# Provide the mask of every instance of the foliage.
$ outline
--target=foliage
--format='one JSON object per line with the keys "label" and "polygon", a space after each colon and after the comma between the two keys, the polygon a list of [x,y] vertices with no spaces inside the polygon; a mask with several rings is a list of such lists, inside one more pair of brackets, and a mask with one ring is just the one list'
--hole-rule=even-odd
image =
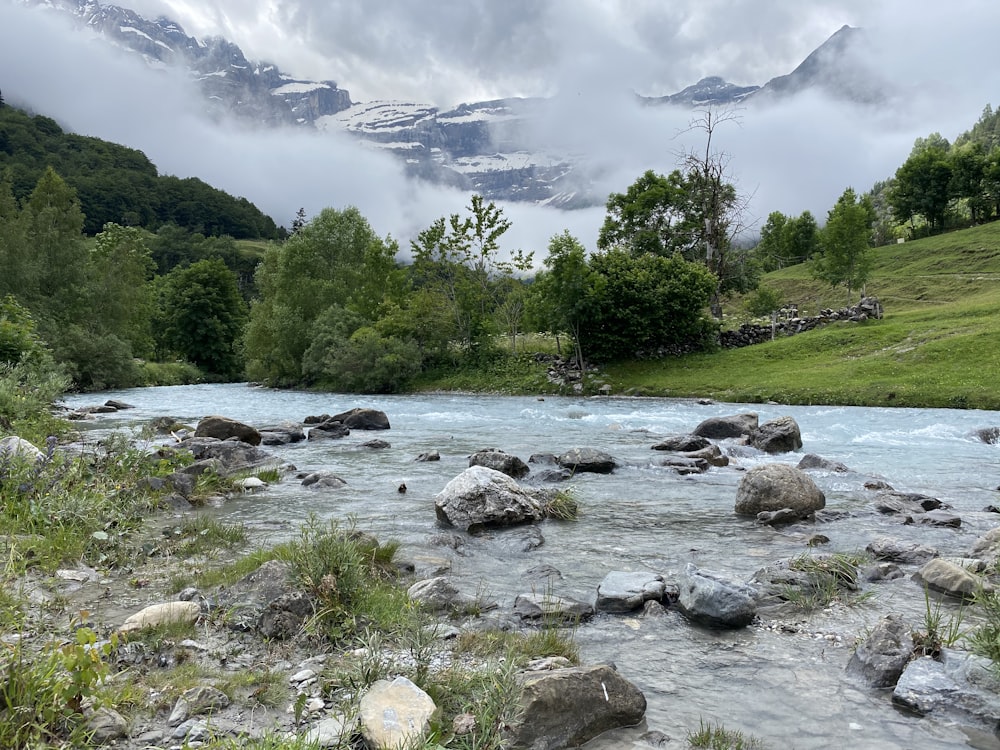
{"label": "foliage", "polygon": [[411,243],[414,259],[414,274],[417,285],[430,288],[447,301],[459,343],[472,358],[488,356],[492,335],[497,331],[496,316],[512,286],[510,282],[517,272],[527,271],[531,266],[532,255],[518,250],[511,253],[509,260],[502,258],[499,241],[512,225],[503,215],[503,211],[492,202],[486,203],[480,195],[473,195],[465,219],[459,213],[437,219]]}
{"label": "foliage", "polygon": [[604,361],[647,355],[657,356],[663,348],[701,348],[713,327],[702,313],[716,287],[716,279],[703,265],[689,262],[676,255],[669,258],[651,255],[633,256],[621,250],[613,249],[590,257],[590,270],[599,279],[599,296],[594,300],[588,323],[591,331],[588,338],[593,359]]}
{"label": "foliage", "polygon": [[905,163],[897,169],[890,201],[898,219],[911,222],[916,214],[922,215],[928,222],[932,230],[943,228],[948,204],[951,197],[949,188],[952,177],[952,169],[948,159],[948,142],[944,141],[922,147],[918,144]]}
{"label": "foliage", "polygon": [[871,262],[869,253],[871,226],[874,219],[874,211],[870,201],[866,196],[858,198],[852,188],[847,188],[828,215],[826,226],[822,230],[820,242],[822,253],[813,257],[812,270],[815,277],[833,286],[846,286],[849,305],[852,290],[863,287],[871,272]]}
{"label": "foliage", "polygon": [[844,591],[854,592],[858,590],[858,567],[864,559],[862,555],[837,553],[828,555],[816,556],[804,554],[794,558],[789,562],[789,570],[806,574],[806,583],[802,586],[788,587],[784,593],[785,598],[803,609],[810,610],[824,607],[842,596]]}
{"label": "foliage", "polygon": [[783,303],[783,295],[778,289],[765,285],[760,285],[754,292],[744,298],[744,306],[750,315],[757,318],[762,317],[769,316],[781,307]]}
{"label": "foliage", "polygon": [[1000,592],[992,591],[988,592],[982,591],[977,594],[975,601],[983,617],[983,622],[973,629],[966,637],[970,650],[977,655],[990,659],[993,663],[996,670],[1000,672]]}
{"label": "foliage", "polygon": [[724,725],[711,722],[707,723],[700,719],[698,732],[689,733],[687,739],[689,747],[696,750],[763,750],[767,747],[759,738],[734,730],[727,729]]}
{"label": "foliage", "polygon": [[80,748],[88,744],[88,731],[84,721],[83,708],[85,701],[99,707],[99,689],[108,672],[108,660],[117,645],[117,638],[113,635],[110,640],[98,644],[96,634],[88,628],[80,627],[76,632],[74,640],[62,646],[49,645],[40,654],[30,654],[20,640],[3,647],[6,651],[0,659],[0,747],[19,748],[66,745]]}
{"label": "foliage", "polygon": [[0,300],[0,364],[15,364],[25,359],[36,361],[47,353],[47,349],[37,333],[35,322],[29,311],[10,294]]}
{"label": "foliage", "polygon": [[87,263],[87,304],[91,315],[100,329],[128,343],[132,352],[138,355],[148,355],[152,350],[152,335],[150,325],[153,312],[153,299],[148,282],[152,275],[154,266],[142,232],[136,228],[110,223],[95,237],[95,244]]}
{"label": "foliage", "polygon": [[23,357],[16,363],[0,363],[0,432],[9,431],[26,439],[44,440],[47,435],[59,432],[65,428],[57,423],[49,414],[49,406],[64,393],[69,385],[69,380],[61,370],[53,364],[51,358],[43,354],[37,357]]}
{"label": "foliage", "polygon": [[819,251],[819,229],[813,216],[809,211],[805,211],[798,217],[789,217],[777,211],[771,213],[762,229],[759,242],[753,252],[765,271],[771,271],[806,261]]}
{"label": "foliage", "polygon": [[210,373],[226,378],[237,378],[242,371],[242,360],[239,345],[247,315],[246,306],[240,294],[235,277],[222,261],[215,259],[200,261],[188,267],[175,269],[164,280],[162,291],[163,320],[160,335],[162,348],[177,353]]}
{"label": "foliage", "polygon": [[547,271],[538,275],[533,288],[538,305],[542,308],[541,316],[548,330],[568,332],[572,339],[577,366],[582,369],[584,365],[584,346],[594,305],[601,296],[606,282],[604,277],[592,271],[588,263],[583,245],[566,230],[562,234],[553,236],[550,241],[547,256],[544,261]]}
{"label": "foliage", "polygon": [[[951,647],[968,635],[962,628],[964,613],[964,603],[960,603],[958,610],[945,619],[940,600],[936,598],[932,606],[930,590],[925,586],[924,595],[925,599],[924,630],[912,632],[915,655],[938,657],[943,647]],[[976,638],[979,632],[987,633],[979,628],[970,640],[972,649],[976,653]],[[984,602],[984,610],[989,613],[990,605]],[[985,624],[983,628],[988,628],[990,624]],[[988,635],[984,640],[988,643]]]}
{"label": "foliage", "polygon": [[695,230],[690,212],[690,198],[685,177],[679,169],[666,176],[647,170],[623,193],[611,193],[606,204],[607,215],[598,236],[597,245],[602,250],[618,247],[627,248],[633,255],[650,254],[668,256],[676,252],[690,253],[695,244]]}
{"label": "foliage", "polygon": [[152,464],[142,448],[133,446],[124,436],[112,436],[77,456],[57,448],[56,438],[50,437],[40,459],[8,452],[0,456],[0,523],[9,535],[8,551],[17,571],[36,566],[50,572],[66,562],[84,560],[87,564],[111,567],[135,560],[130,533],[140,525],[151,508],[156,507],[159,498],[141,480],[149,476],[173,471],[170,461]]}
{"label": "foliage", "polygon": [[[326,209],[292,236],[284,245],[268,248],[255,276],[261,298],[252,306],[246,337],[247,372],[251,378],[274,385],[288,385],[302,382],[305,356],[316,337],[334,332],[341,337],[349,337],[357,328],[375,321],[386,298],[392,296],[396,281],[394,256],[397,249],[394,240],[379,238],[356,208],[350,207],[342,211]],[[310,356],[310,377],[325,373],[318,356]],[[336,323],[341,316],[349,316],[350,324]]]}
{"label": "foliage", "polygon": [[49,166],[57,171],[78,194],[86,220],[82,228],[88,234],[97,234],[109,221],[154,230],[164,223],[173,222],[189,230],[214,235],[278,239],[281,232],[272,220],[244,198],[236,198],[197,179],[158,175],[156,166],[140,151],[98,139],[65,132],[50,118],[41,115],[33,116],[13,107],[0,107],[0,171],[10,173],[15,197],[23,201]]}
{"label": "foliage", "polygon": [[322,525],[315,517],[302,527],[299,538],[281,550],[280,557],[291,565],[297,582],[318,600],[317,628],[333,642],[349,641],[371,628],[396,632],[408,623],[412,608],[404,590],[394,584],[395,570],[391,564],[398,545],[393,543],[381,544],[371,536],[358,532],[351,527],[343,528],[334,520]]}

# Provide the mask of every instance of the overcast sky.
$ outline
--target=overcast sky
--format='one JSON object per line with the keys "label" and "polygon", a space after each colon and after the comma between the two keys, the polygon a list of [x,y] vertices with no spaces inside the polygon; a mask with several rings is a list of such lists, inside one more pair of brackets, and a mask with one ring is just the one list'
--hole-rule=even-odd
{"label": "overcast sky", "polygon": [[[1000,67],[996,63],[995,31],[1000,27],[1000,4],[992,0],[816,0],[391,0],[127,0],[121,3],[153,18],[161,13],[180,22],[190,36],[223,35],[239,45],[250,59],[268,60],[298,78],[335,80],[357,101],[385,98],[452,106],[460,102],[507,96],[555,96],[560,104],[556,115],[542,126],[546,136],[587,155],[600,190],[623,191],[647,167],[666,173],[676,166],[677,153],[698,143],[692,134],[681,135],[690,113],[635,108],[629,92],[656,96],[675,92],[710,74],[741,84],[758,84],[787,73],[843,24],[865,27],[875,42],[873,62],[901,96],[893,106],[867,110],[809,95],[767,110],[747,110],[715,139],[728,154],[734,182],[753,198],[752,209],[760,224],[773,209],[793,216],[810,209],[820,220],[846,186],[862,191],[892,174],[907,156],[915,138],[937,131],[950,140],[973,124],[987,103],[1000,104]],[[379,233],[406,239],[438,217],[466,206],[469,196],[407,182],[394,160],[362,149],[349,138],[217,128],[203,120],[184,77],[146,70],[45,13],[23,8],[18,0],[0,0],[0,90],[10,102],[28,104],[73,130],[142,149],[164,173],[198,177],[254,202],[287,227],[299,206],[312,215],[324,206],[358,205]],[[569,212],[512,205],[504,208],[514,223],[511,241],[542,256],[549,237],[567,227],[592,248],[603,210]]]}

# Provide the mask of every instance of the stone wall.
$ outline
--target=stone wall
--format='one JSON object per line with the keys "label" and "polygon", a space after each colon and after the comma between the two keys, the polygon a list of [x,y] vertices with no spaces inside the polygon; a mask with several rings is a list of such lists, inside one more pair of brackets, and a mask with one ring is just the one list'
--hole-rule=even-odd
{"label": "stone wall", "polygon": [[752,323],[744,323],[738,330],[720,332],[720,345],[724,348],[737,348],[766,342],[778,337],[792,335],[817,328],[836,321],[846,321],[859,322],[871,319],[882,319],[884,310],[878,299],[873,297],[864,297],[857,305],[836,310],[828,309],[821,310],[818,315],[807,317],[788,317],[784,319],[777,319],[773,325],[764,325]]}

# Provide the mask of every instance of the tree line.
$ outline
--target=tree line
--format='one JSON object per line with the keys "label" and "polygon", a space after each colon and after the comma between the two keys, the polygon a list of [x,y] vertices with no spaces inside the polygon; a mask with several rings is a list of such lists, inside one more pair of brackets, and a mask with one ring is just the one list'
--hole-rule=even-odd
{"label": "tree line", "polygon": [[76,192],[84,217],[84,231],[90,235],[98,234],[108,222],[154,230],[165,224],[174,224],[188,231],[210,236],[230,236],[237,239],[279,239],[284,233],[273,220],[245,198],[232,196],[198,179],[159,174],[155,165],[140,151],[96,138],[64,132],[55,120],[42,115],[31,115],[14,107],[0,104],[0,172],[6,173],[14,196],[21,201],[26,200],[47,168],[53,168]]}
{"label": "tree line", "polygon": [[[309,220],[300,210],[287,239],[268,242],[260,257],[244,251],[232,236],[198,233],[171,221],[149,229],[108,221],[92,236],[80,193],[52,167],[46,168],[26,197],[19,197],[9,168],[0,183],[0,365],[49,358],[81,389],[134,385],[142,381],[137,360],[186,360],[210,377],[347,391],[387,392],[403,389],[421,372],[482,366],[516,351],[521,333],[546,332],[565,342],[578,364],[685,352],[713,346],[721,319],[721,299],[730,292],[749,293],[760,313],[781,303],[758,286],[761,273],[792,263],[808,262],[815,276],[852,294],[864,286],[870,267],[868,249],[881,238],[914,226],[914,215],[903,218],[896,207],[910,159],[884,189],[861,194],[847,187],[820,226],[807,211],[795,218],[772,212],[755,247],[741,243],[746,203],[733,184],[726,155],[715,150],[716,128],[729,120],[725,114],[705,112],[692,123],[705,137],[705,149],[680,156],[678,168],[666,176],[647,170],[622,193],[611,193],[594,253],[567,231],[552,236],[538,264],[532,251],[501,252],[501,240],[511,225],[500,207],[475,195],[463,212],[437,218],[409,242],[413,263],[399,264],[397,241],[377,234],[357,208],[325,209]],[[952,195],[949,212],[985,220],[994,216],[982,203],[974,215],[969,197]],[[985,113],[975,137],[959,138],[948,159],[987,139]],[[919,139],[911,157],[942,152],[940,138]]]}

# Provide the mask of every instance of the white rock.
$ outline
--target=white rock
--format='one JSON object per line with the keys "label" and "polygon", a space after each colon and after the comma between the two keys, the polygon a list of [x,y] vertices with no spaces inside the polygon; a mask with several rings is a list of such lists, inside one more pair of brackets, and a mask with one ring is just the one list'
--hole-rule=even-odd
{"label": "white rock", "polygon": [[196,602],[177,601],[158,604],[149,606],[127,618],[118,631],[124,633],[167,624],[193,624],[198,618],[200,614],[200,607]]}

